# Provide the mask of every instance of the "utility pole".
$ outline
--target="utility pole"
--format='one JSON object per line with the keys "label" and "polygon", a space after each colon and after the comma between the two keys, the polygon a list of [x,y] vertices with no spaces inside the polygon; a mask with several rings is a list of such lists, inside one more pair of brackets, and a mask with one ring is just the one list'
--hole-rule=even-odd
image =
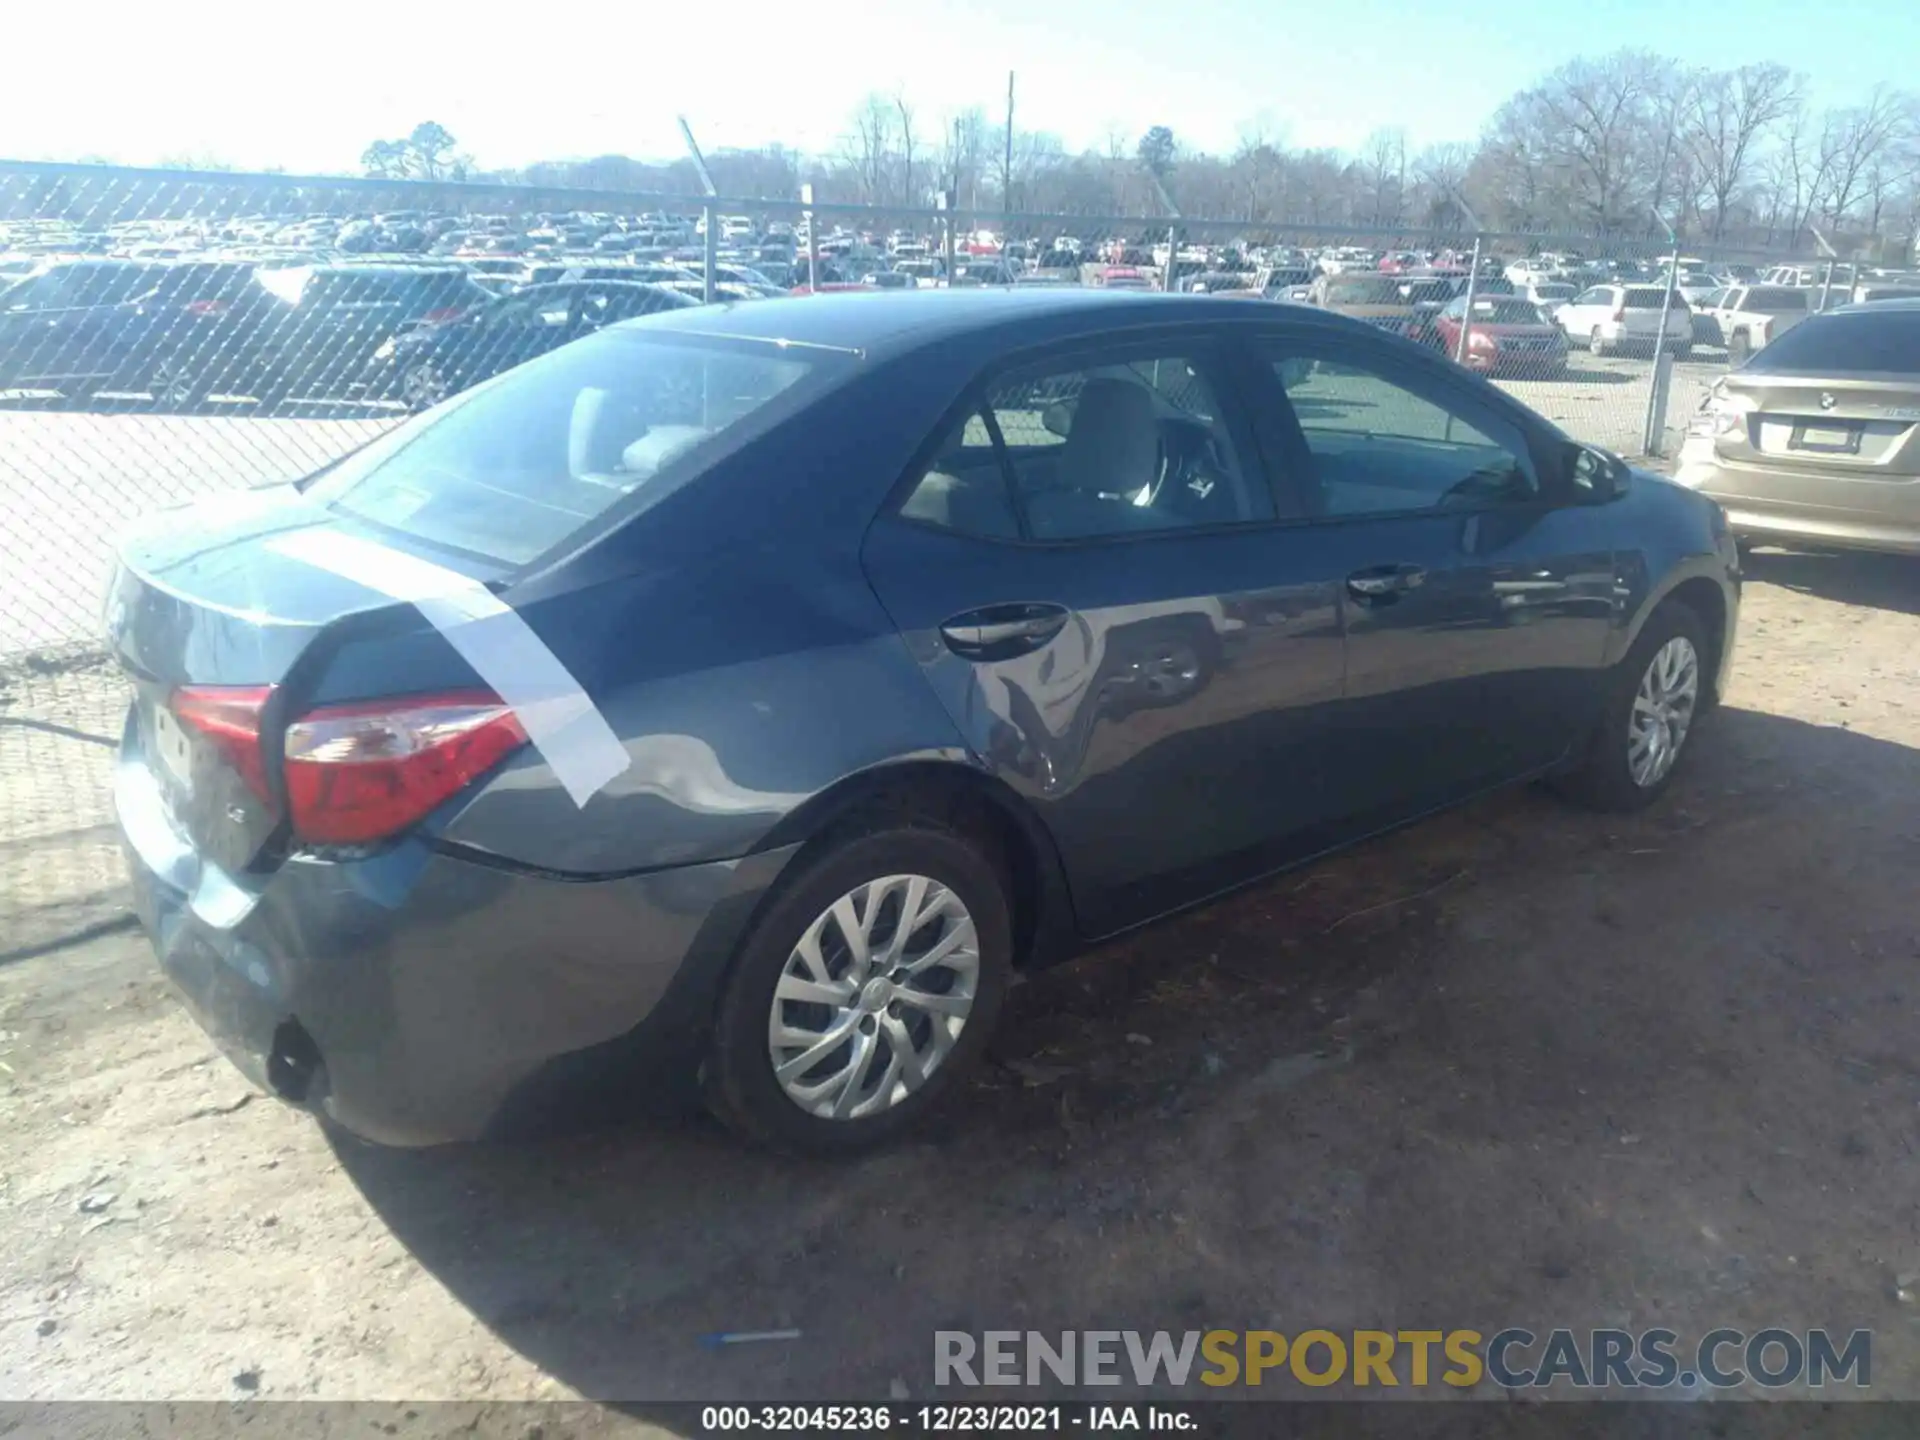
{"label": "utility pole", "polygon": [[704,269],[703,302],[710,304],[716,300],[716,280],[718,236],[720,219],[715,201],[718,192],[690,126],[684,116],[678,116],[678,124],[684,142],[698,174],[706,197],[703,208],[704,233]]}
{"label": "utility pole", "polygon": [[[1010,231],[1013,206],[1011,185],[1014,126],[1015,88],[1015,72],[1009,71],[1006,117],[1004,138],[1002,179],[1003,183],[1003,209],[1005,213],[1002,232]],[[1003,247],[1008,235],[1003,233],[1002,240]]]}

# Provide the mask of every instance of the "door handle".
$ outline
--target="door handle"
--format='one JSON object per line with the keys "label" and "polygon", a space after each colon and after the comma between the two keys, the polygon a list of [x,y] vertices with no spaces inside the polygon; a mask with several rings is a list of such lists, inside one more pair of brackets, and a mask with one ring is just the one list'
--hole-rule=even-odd
{"label": "door handle", "polygon": [[1348,589],[1357,598],[1365,602],[1386,602],[1423,584],[1427,573],[1424,568],[1416,565],[1391,565],[1371,568],[1355,572],[1347,578]]}
{"label": "door handle", "polygon": [[1012,604],[983,607],[954,617],[940,626],[942,638],[953,652],[967,658],[994,659],[1009,658],[1041,648],[1059,634],[1070,616],[1065,607],[1049,604]]}

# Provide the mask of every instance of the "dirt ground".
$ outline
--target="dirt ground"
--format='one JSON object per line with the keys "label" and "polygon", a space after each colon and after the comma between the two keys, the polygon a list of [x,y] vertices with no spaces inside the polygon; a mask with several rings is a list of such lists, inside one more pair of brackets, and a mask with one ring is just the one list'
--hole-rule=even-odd
{"label": "dirt ground", "polygon": [[[1920,887],[1920,562],[1762,552],[1754,560],[1732,696],[1700,732],[1676,791],[1640,818],[1594,818],[1529,789],[1500,796],[1138,936],[1019,988],[989,1068],[923,1140],[848,1166],[801,1166],[748,1152],[703,1121],[618,1127],[504,1147],[390,1153],[328,1136],[311,1119],[251,1093],[171,1000],[139,935],[119,932],[0,965],[0,1398],[878,1398],[929,1393],[936,1328],[1117,1328],[1670,1327],[1689,1339],[1717,1326],[1874,1330],[1873,1395],[1920,1398],[1920,1163]],[[791,1327],[797,1340],[717,1349],[699,1343],[709,1332]]]}

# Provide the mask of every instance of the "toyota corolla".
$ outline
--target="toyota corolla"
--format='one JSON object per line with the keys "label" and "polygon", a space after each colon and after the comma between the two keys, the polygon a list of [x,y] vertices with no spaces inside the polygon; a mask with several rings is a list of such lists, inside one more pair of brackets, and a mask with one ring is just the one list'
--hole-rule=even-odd
{"label": "toyota corolla", "polygon": [[136,687],[113,788],[142,923],[189,1008],[256,1082],[374,1140],[415,1145],[492,1134],[543,1086],[638,1085],[649,1066],[696,1079],[715,1111],[751,1138],[796,1152],[851,1151],[913,1123],[978,1060],[1014,974],[1497,786],[1543,777],[1594,806],[1626,810],[1659,797],[1723,686],[1737,625],[1738,557],[1716,504],[1577,442],[1476,376],[1376,327],[1299,307],[1223,306],[1205,297],[980,290],[903,292],[673,311],[608,329],[480,385],[305,480],[159,515],[123,542],[108,606],[110,641]]}

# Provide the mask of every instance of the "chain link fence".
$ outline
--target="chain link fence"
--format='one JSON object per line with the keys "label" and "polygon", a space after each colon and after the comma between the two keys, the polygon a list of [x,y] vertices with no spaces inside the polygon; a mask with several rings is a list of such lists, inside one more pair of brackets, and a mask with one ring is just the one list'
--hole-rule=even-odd
{"label": "chain link fence", "polygon": [[[449,394],[615,320],[709,300],[790,304],[795,292],[998,284],[1210,291],[1230,301],[1320,303],[1402,332],[1480,370],[1577,436],[1636,457],[1672,445],[1671,430],[1648,429],[1653,373],[1646,297],[1659,309],[1667,256],[1651,241],[1262,227],[1220,219],[1006,215],[530,188],[0,163],[0,568],[8,586],[0,639],[0,953],[43,945],[115,914],[119,866],[105,794],[124,698],[95,638],[112,537],[134,517],[218,491],[283,482],[311,472]],[[1666,337],[1677,359],[1666,415],[1677,427],[1725,364],[1725,354],[1671,313]],[[1573,320],[1555,325],[1548,311],[1578,300]],[[1737,257],[1690,258],[1705,272]],[[1622,303],[1586,303],[1601,285]]]}

